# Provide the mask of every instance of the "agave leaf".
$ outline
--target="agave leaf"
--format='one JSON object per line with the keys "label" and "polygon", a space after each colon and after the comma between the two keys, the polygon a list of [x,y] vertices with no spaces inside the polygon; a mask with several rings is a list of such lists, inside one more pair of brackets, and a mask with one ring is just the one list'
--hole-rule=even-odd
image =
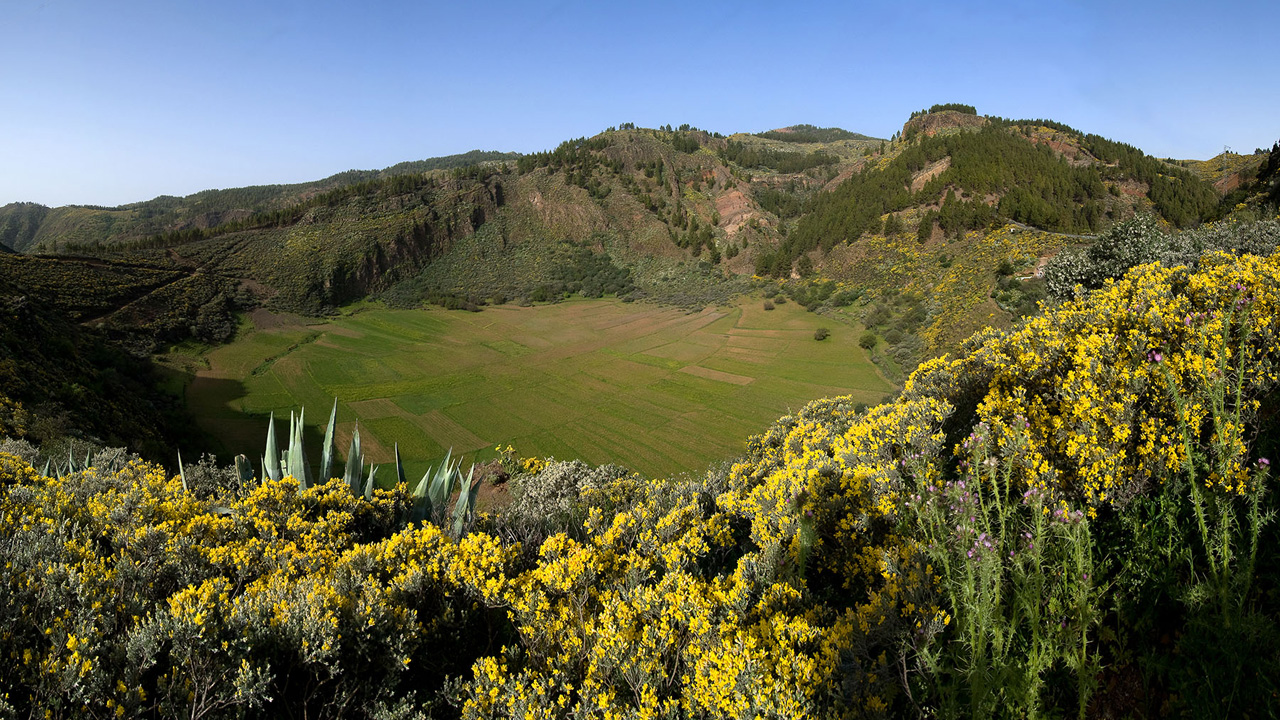
{"label": "agave leaf", "polygon": [[334,468],[334,460],[337,454],[336,442],[334,433],[336,421],[337,398],[335,397],[323,442],[319,480],[322,484],[333,477],[332,472]]}
{"label": "agave leaf", "polygon": [[239,479],[242,485],[246,485],[252,481],[254,476],[252,467],[247,457],[242,454],[235,457],[235,465]]}
{"label": "agave leaf", "polygon": [[455,505],[453,516],[453,533],[455,537],[460,537],[466,524],[474,517],[474,509],[479,490],[480,482],[475,480],[475,467],[473,463],[466,478],[462,480],[458,499]]}
{"label": "agave leaf", "polygon": [[428,491],[433,468],[429,467],[425,474],[413,490],[412,495],[414,502],[410,517],[411,522],[421,523],[432,515],[432,509]]}
{"label": "agave leaf", "polygon": [[281,468],[279,463],[280,453],[277,446],[274,429],[274,413],[272,412],[269,418],[269,425],[268,429],[265,454],[263,457],[263,472],[270,480],[277,481],[282,478]]}
{"label": "agave leaf", "polygon": [[455,466],[451,465],[451,448],[444,461],[436,471],[428,487],[428,496],[432,513],[432,521],[438,523],[443,521],[448,501],[451,494],[457,470]]}
{"label": "agave leaf", "polygon": [[403,484],[407,485],[407,480],[405,475],[403,466],[398,448],[398,441],[395,445],[395,460],[397,479],[397,484]]}
{"label": "agave leaf", "polygon": [[82,469],[86,469],[86,470],[90,467],[92,460],[91,450],[86,450],[86,454]]}
{"label": "agave leaf", "polygon": [[350,449],[348,454],[344,478],[353,495],[359,495],[361,491],[361,478],[363,467],[363,463],[358,426],[358,423],[353,432]]}
{"label": "agave leaf", "polygon": [[372,499],[375,486],[375,478],[378,467],[371,463],[368,477],[364,489],[364,497],[367,501]]}
{"label": "agave leaf", "polygon": [[185,475],[185,471],[182,460],[180,450],[178,452],[178,463],[180,472],[180,476],[184,492],[189,492],[187,481]]}
{"label": "agave leaf", "polygon": [[304,490],[309,486],[310,480],[303,447],[303,420],[305,408],[297,416],[295,423],[291,414],[291,430],[290,445],[288,453],[288,474],[292,475],[299,483],[299,489]]}
{"label": "agave leaf", "polygon": [[44,468],[41,473],[42,477],[50,477],[49,473],[51,465],[51,459],[47,458],[45,463]]}

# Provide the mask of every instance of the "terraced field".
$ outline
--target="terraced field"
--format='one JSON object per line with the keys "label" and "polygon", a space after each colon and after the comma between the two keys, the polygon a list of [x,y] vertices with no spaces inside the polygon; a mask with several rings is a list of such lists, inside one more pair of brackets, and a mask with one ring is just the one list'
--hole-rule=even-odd
{"label": "terraced field", "polygon": [[[776,418],[818,397],[845,395],[873,404],[892,391],[856,343],[858,329],[787,304],[766,312],[758,299],[696,313],[606,300],[577,300],[550,306],[488,308],[479,313],[433,309],[405,311],[369,305],[320,325],[259,315],[260,327],[207,355],[208,365],[187,388],[188,404],[201,423],[231,451],[257,459],[262,450],[267,412],[287,416],[290,409],[307,408],[308,447],[316,451],[333,398],[338,398],[339,447],[343,452],[358,421],[366,454],[377,462],[390,462],[396,442],[410,470],[420,472],[449,449],[473,457],[492,457],[495,445],[514,445],[520,455],[619,463],[652,476],[697,470],[741,452],[745,438],[766,428]],[[817,326],[829,327],[832,335],[822,343],[813,339]]]}

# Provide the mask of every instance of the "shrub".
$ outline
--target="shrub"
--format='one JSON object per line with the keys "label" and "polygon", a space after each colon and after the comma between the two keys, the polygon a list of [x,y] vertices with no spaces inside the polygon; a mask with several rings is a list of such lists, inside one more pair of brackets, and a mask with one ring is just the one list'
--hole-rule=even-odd
{"label": "shrub", "polygon": [[771,311],[775,309],[774,303],[769,300],[765,300],[763,303],[763,309],[766,311]]}
{"label": "shrub", "polygon": [[825,327],[820,327],[815,330],[814,337],[815,340],[820,341],[824,340],[829,337],[830,333],[829,329]]}
{"label": "shrub", "polygon": [[1198,271],[1150,264],[1007,332],[987,330],[970,338],[957,356],[932,359],[916,369],[898,397],[868,410],[849,397],[816,400],[751,438],[735,463],[673,479],[646,479],[618,468],[555,462],[513,481],[515,503],[457,535],[411,520],[415,502],[405,486],[357,495],[341,480],[302,489],[294,478],[233,483],[210,466],[191,491],[161,468],[103,450],[103,466],[46,477],[20,457],[0,452],[0,653],[0,714],[73,716],[430,717],[858,717],[1277,716],[1280,669],[1280,552],[1270,460],[1280,445],[1280,257],[1208,255]]}
{"label": "shrub", "polygon": [[863,332],[859,339],[859,344],[863,349],[870,350],[876,346],[879,340],[877,335],[874,331],[868,330]]}
{"label": "shrub", "polygon": [[1045,271],[1045,279],[1048,293],[1060,299],[1073,297],[1075,285],[1080,285],[1087,289],[1097,289],[1108,279],[1118,279],[1130,268],[1156,259],[1158,251],[1166,237],[1154,216],[1140,215],[1115,225],[1098,237],[1093,245],[1082,251],[1065,251],[1055,256],[1048,264]]}

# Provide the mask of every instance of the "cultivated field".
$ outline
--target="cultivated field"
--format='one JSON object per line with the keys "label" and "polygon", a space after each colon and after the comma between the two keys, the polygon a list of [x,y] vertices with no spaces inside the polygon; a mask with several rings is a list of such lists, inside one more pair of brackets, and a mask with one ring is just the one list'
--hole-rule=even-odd
{"label": "cultivated field", "polygon": [[[266,413],[287,419],[290,409],[307,408],[308,448],[315,452],[334,397],[338,397],[339,449],[343,456],[357,420],[367,459],[389,462],[396,442],[411,472],[420,473],[449,449],[473,457],[491,457],[495,446],[513,444],[520,455],[619,463],[653,476],[698,470],[739,453],[747,436],[762,431],[776,418],[820,396],[847,395],[872,405],[892,390],[856,344],[858,329],[787,304],[766,312],[758,299],[699,313],[607,300],[578,300],[549,306],[488,308],[480,313],[434,309],[403,311],[370,304],[349,315],[316,325],[270,317],[233,344],[215,349],[187,392],[189,406],[201,423],[231,450],[257,460],[263,446]],[[827,341],[813,340],[819,326],[832,330]]]}

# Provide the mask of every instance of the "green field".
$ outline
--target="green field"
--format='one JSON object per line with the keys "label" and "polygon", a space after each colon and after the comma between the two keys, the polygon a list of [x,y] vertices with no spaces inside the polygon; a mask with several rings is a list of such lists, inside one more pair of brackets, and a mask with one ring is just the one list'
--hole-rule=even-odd
{"label": "green field", "polygon": [[[439,310],[390,310],[374,304],[319,325],[275,318],[207,355],[208,366],[187,387],[188,406],[201,424],[233,453],[245,453],[256,463],[263,447],[267,412],[287,418],[290,409],[307,408],[308,447],[315,453],[334,397],[338,399],[339,449],[344,453],[357,420],[367,459],[389,462],[396,442],[411,472],[420,473],[447,450],[480,458],[493,457],[495,445],[514,445],[519,454],[622,464],[652,476],[699,470],[740,453],[748,436],[763,430],[774,420],[816,398],[847,394],[862,402],[878,403],[891,389],[856,343],[859,329],[809,312],[791,303],[766,312],[758,299],[699,313],[607,300],[575,300],[539,307],[494,306],[479,313]],[[827,341],[813,340],[819,326],[832,330]]]}

